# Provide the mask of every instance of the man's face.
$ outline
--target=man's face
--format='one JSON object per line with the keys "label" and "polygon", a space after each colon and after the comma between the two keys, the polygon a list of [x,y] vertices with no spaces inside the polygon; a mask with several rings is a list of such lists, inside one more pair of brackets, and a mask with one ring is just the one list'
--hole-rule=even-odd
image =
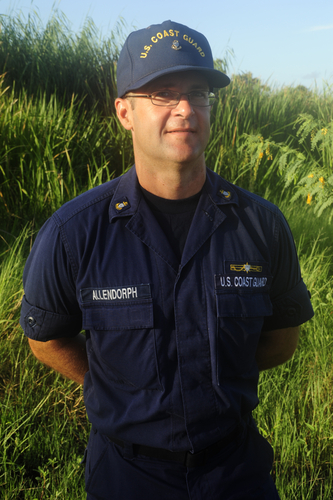
{"label": "man's face", "polygon": [[[210,107],[197,107],[190,104],[186,95],[182,95],[177,107],[172,108],[153,105],[150,99],[142,98],[127,99],[127,128],[132,131],[133,143],[136,164],[148,165],[159,164],[187,164],[192,162],[204,164],[204,151],[209,140],[210,126]],[[209,90],[208,83],[204,76],[197,72],[191,71],[166,75],[135,91],[130,94],[150,94],[155,91],[166,90],[172,90],[182,93],[188,93],[194,90]]]}

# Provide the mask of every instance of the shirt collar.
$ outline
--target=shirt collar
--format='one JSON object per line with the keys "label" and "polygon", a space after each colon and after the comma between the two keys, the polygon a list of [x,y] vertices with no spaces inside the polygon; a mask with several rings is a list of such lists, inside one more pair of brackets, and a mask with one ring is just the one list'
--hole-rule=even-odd
{"label": "shirt collar", "polygon": [[205,183],[204,189],[216,205],[221,205],[234,204],[239,205],[238,196],[236,191],[233,185],[209,169],[207,168],[206,182]]}
{"label": "shirt collar", "polygon": [[[139,185],[134,165],[127,173],[120,177],[119,181],[109,206],[109,218],[110,222],[119,217],[128,217],[133,215],[137,212],[142,196],[143,196]],[[206,179],[203,192],[209,196],[213,203],[217,205],[238,204],[238,195],[232,184],[227,181],[207,168],[206,173]]]}

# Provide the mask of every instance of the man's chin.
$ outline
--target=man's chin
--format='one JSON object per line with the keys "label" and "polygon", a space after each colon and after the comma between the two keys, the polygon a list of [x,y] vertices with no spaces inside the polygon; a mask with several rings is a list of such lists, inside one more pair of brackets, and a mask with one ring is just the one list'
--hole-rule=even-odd
{"label": "man's chin", "polygon": [[196,145],[196,146],[191,145],[187,144],[175,144],[175,143],[170,146],[169,153],[167,156],[175,162],[184,163],[196,162],[200,157],[204,155],[204,150]]}

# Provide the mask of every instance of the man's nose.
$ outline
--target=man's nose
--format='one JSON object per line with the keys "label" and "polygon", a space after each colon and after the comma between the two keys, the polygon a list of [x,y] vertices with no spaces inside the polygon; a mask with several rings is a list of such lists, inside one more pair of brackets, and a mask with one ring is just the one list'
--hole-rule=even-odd
{"label": "man's nose", "polygon": [[177,105],[174,109],[179,113],[183,115],[190,115],[194,112],[192,104],[190,103],[188,94],[184,93],[180,95],[180,99],[178,104]]}

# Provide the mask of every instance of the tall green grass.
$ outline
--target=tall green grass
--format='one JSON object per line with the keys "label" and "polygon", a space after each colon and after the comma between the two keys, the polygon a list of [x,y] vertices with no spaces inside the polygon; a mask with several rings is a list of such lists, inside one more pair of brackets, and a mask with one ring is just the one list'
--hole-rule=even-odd
{"label": "tall green grass", "polygon": [[74,95],[68,104],[53,94],[48,100],[45,93],[37,92],[37,97],[30,97],[24,89],[16,95],[15,90],[4,86],[4,77],[0,79],[0,218],[20,218],[24,223],[33,218],[42,220],[48,216],[62,204],[82,192],[121,173],[125,166],[123,160],[123,151],[130,142],[113,115],[107,119],[94,107],[90,110],[83,109],[82,104]]}
{"label": "tall green grass", "polygon": [[324,175],[327,183],[332,187],[333,132],[332,128],[333,110],[333,85],[324,84],[322,93],[315,89],[311,91],[303,87],[271,88],[249,74],[233,76],[229,86],[219,91],[219,98],[212,112],[211,140],[208,146],[206,157],[208,165],[220,174],[244,187],[263,195],[269,190],[271,197],[276,198],[281,190],[298,183],[300,188],[298,192],[306,204],[308,191],[313,195],[313,206],[316,199],[318,214],[321,208],[326,209],[331,203],[328,191],[316,191],[313,185],[310,190],[301,187],[306,183],[304,177],[314,171],[318,189],[318,179]]}
{"label": "tall green grass", "polygon": [[[63,15],[55,13],[44,28],[34,15],[26,19],[0,16],[0,246],[0,491],[0,497],[9,500],[85,499],[83,472],[80,463],[89,431],[81,390],[74,382],[65,380],[34,359],[18,324],[20,302],[23,292],[21,279],[25,260],[39,227],[49,215],[63,203],[84,191],[123,173],[134,162],[130,137],[119,125],[113,113],[114,70],[122,38],[121,26],[106,40],[100,39],[94,25],[88,20],[80,34],[73,35]],[[333,436],[332,432],[333,394],[332,332],[333,328],[332,257],[333,225],[329,223],[332,215],[333,103],[332,87],[327,84],[322,92],[301,87],[272,88],[250,74],[233,75],[230,86],[219,91],[217,101],[212,110],[211,138],[206,155],[207,165],[226,178],[277,203],[287,216],[298,246],[303,277],[311,292],[316,317],[301,328],[300,344],[292,360],[279,368],[261,373],[259,389],[261,404],[255,413],[259,428],[275,448],[274,477],[283,500],[333,500]],[[228,72],[228,57],[215,64]]]}
{"label": "tall green grass", "polygon": [[[285,365],[260,374],[259,395],[261,402],[255,413],[259,429],[271,443],[275,451],[274,477],[282,498],[286,500],[331,500],[333,496],[333,429],[332,425],[333,409],[333,341],[332,332],[333,326],[332,263],[333,249],[327,245],[327,240],[324,236],[325,228],[318,229],[317,222],[317,230],[310,239],[310,245],[306,243],[307,238],[301,237],[298,246],[303,277],[311,293],[315,316],[309,323],[302,325],[299,346],[292,360]],[[306,222],[300,213],[291,217],[293,223],[303,227],[304,233],[312,227],[312,221]]]}
{"label": "tall green grass", "polygon": [[15,85],[17,91],[25,90],[30,96],[40,90],[48,99],[55,93],[59,99],[65,99],[70,102],[73,94],[84,101],[85,106],[89,108],[96,105],[108,115],[113,103],[115,87],[115,69],[120,45],[123,39],[124,22],[120,19],[114,29],[107,38],[103,38],[91,19],[87,18],[80,32],[74,33],[67,18],[59,11],[55,9],[45,27],[36,12],[25,17],[23,15],[11,16],[0,15],[0,63],[1,73],[6,73],[6,84],[11,86]]}

